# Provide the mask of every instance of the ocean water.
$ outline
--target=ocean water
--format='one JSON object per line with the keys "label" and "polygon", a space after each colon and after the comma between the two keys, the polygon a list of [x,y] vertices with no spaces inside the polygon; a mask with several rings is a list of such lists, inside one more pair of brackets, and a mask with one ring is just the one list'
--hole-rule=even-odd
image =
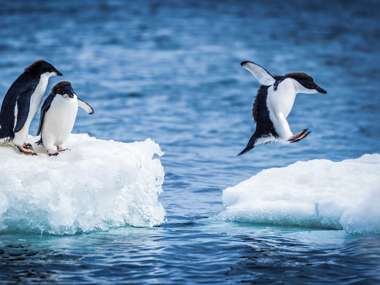
{"label": "ocean water", "polygon": [[[52,284],[56,283],[205,284],[270,283],[319,283],[350,284],[364,282],[375,284],[380,282],[380,236],[376,234],[354,235],[341,230],[230,222],[221,219],[223,190],[251,177],[264,169],[286,166],[299,160],[326,159],[337,161],[380,151],[380,28],[379,24],[380,4],[376,1],[273,1],[164,1],[2,1],[0,9],[0,94],[4,94],[11,83],[26,66],[36,59],[43,58],[51,62],[61,70],[80,96],[92,104],[96,111],[94,118],[80,113],[74,132],[87,133],[98,138],[130,142],[153,138],[165,153],[161,160],[165,170],[165,180],[160,200],[166,211],[166,222],[157,227],[123,227],[77,235],[54,235],[6,231],[0,232],[0,282],[41,283]],[[310,127],[311,135],[300,143],[289,145],[276,144],[260,146],[242,157],[235,156],[245,145],[254,127],[251,117],[251,106],[258,86],[253,77],[239,66],[240,60],[253,59],[277,75],[297,70],[307,72],[329,93],[325,96],[299,95],[289,121],[294,131]],[[35,121],[31,130],[37,131]]]}

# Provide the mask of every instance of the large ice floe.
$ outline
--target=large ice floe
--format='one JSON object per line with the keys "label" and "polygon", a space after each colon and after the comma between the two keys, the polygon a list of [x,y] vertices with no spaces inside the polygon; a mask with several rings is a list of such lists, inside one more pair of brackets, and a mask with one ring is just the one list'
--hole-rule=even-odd
{"label": "large ice floe", "polygon": [[159,159],[161,152],[160,147],[150,139],[141,142],[127,143],[97,139],[84,134],[72,134],[67,144],[70,149],[56,157],[48,157],[45,153],[41,153],[37,156],[27,156],[17,153],[12,147],[0,147],[0,232],[10,232],[14,231],[59,234],[71,234],[101,230],[127,225],[136,226],[153,226],[160,225],[165,220],[165,211],[159,200],[159,195],[162,190],[164,171]]}
{"label": "large ice floe", "polygon": [[367,154],[359,158],[335,162],[327,160],[314,160],[295,163],[283,168],[275,168],[264,170],[247,180],[233,187],[225,189],[223,193],[223,201],[225,208],[222,215],[226,220],[241,222],[287,226],[297,226],[338,229],[343,229],[349,233],[380,233],[380,154]]}

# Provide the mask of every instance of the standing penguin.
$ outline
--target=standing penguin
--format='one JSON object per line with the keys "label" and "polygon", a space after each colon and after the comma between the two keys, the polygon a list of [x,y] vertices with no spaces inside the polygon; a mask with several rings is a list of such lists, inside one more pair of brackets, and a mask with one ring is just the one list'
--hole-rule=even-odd
{"label": "standing penguin", "polygon": [[28,134],[30,125],[37,111],[48,84],[49,78],[53,76],[61,76],[62,74],[51,64],[43,60],[39,60],[27,67],[24,71],[13,83],[7,92],[2,103],[0,115],[0,139],[12,140],[20,152],[27,154],[35,154],[32,148],[31,144],[27,143]]}
{"label": "standing penguin", "polygon": [[317,93],[326,94],[327,92],[316,84],[311,76],[304,73],[289,73],[284,76],[274,76],[261,66],[251,61],[242,61],[241,66],[247,70],[259,81],[260,85],[253,107],[252,113],[256,124],[256,129],[254,133],[251,137],[247,145],[239,154],[239,156],[249,151],[257,144],[266,142],[278,138],[293,143],[297,142],[305,138],[310,132],[307,128],[294,135],[291,130],[287,121],[287,118],[293,107],[296,95],[299,93],[305,93],[310,94]]}
{"label": "standing penguin", "polygon": [[75,121],[78,109],[79,106],[89,114],[94,114],[94,109],[87,103],[78,98],[73,89],[70,82],[66,81],[61,81],[53,87],[52,91],[43,103],[40,116],[40,122],[37,135],[41,135],[40,141],[46,149],[49,155],[50,156],[54,156],[65,150],[64,145],[70,134],[73,128]]}

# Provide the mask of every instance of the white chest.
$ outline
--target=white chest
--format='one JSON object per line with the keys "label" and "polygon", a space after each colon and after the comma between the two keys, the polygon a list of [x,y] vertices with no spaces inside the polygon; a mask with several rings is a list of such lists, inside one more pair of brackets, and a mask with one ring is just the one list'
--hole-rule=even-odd
{"label": "white chest", "polygon": [[47,74],[42,74],[40,78],[40,80],[31,97],[29,114],[27,119],[31,118],[32,119],[36,113],[40,105],[43,96],[47,88],[49,79],[51,77]]}
{"label": "white chest", "polygon": [[291,78],[287,78],[278,85],[277,90],[274,90],[274,87],[272,86],[268,88],[267,105],[270,111],[276,113],[282,113],[287,118],[290,113],[294,104],[296,95],[296,91]]}

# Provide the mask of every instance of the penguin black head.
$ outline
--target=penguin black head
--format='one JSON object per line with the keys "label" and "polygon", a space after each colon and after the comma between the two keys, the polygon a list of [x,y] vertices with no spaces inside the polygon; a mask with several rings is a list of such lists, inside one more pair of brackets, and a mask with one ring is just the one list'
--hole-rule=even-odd
{"label": "penguin black head", "polygon": [[296,72],[294,73],[289,73],[284,76],[287,78],[291,78],[298,82],[300,86],[298,86],[299,92],[302,93],[318,93],[325,94],[328,92],[322,88],[315,83],[313,78],[305,73],[300,72]]}
{"label": "penguin black head", "polygon": [[64,97],[66,97],[73,98],[75,94],[70,82],[66,81],[61,81],[55,85],[52,90],[53,94],[60,95]]}
{"label": "penguin black head", "polygon": [[46,73],[53,75],[60,76],[62,76],[62,73],[59,71],[51,64],[46,61],[42,60],[37,60],[39,61],[36,61],[27,67],[25,68],[25,72],[30,74],[35,77],[38,77]]}

